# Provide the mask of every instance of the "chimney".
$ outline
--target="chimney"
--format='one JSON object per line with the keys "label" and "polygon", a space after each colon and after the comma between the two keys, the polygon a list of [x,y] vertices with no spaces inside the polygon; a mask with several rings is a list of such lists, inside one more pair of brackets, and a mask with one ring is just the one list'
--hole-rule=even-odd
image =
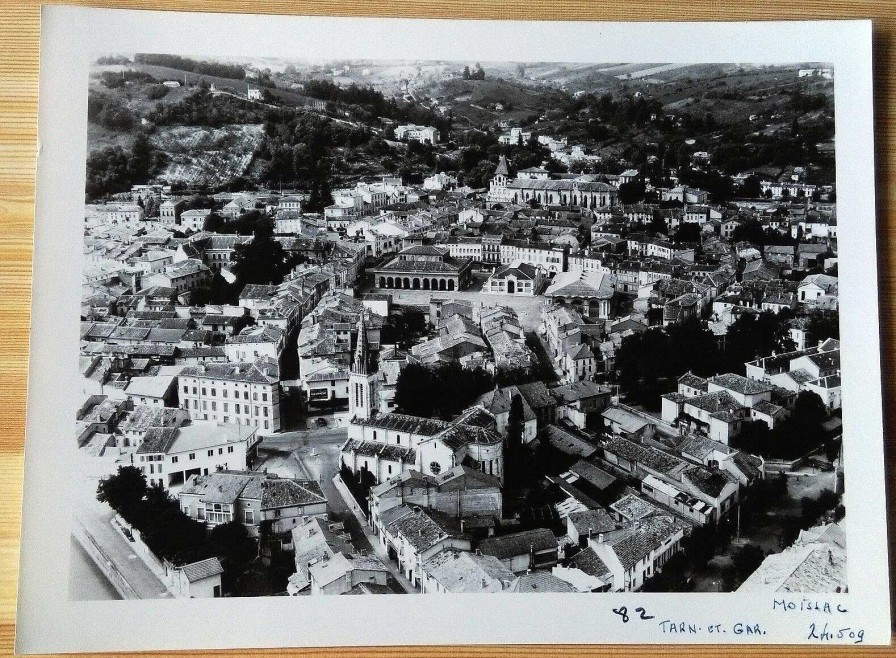
{"label": "chimney", "polygon": [[603,543],[604,541],[604,535],[603,533],[599,533],[598,536],[598,543]]}

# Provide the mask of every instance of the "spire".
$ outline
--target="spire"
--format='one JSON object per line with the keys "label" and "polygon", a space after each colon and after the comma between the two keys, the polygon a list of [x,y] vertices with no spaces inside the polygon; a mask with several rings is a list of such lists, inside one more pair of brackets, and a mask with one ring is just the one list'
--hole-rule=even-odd
{"label": "spire", "polygon": [[359,318],[357,330],[358,334],[353,371],[359,374],[367,374],[368,353],[368,349],[366,333],[366,328],[363,311]]}
{"label": "spire", "polygon": [[499,162],[495,171],[495,176],[502,175],[509,178],[509,170],[507,161],[505,156],[502,154],[500,157]]}

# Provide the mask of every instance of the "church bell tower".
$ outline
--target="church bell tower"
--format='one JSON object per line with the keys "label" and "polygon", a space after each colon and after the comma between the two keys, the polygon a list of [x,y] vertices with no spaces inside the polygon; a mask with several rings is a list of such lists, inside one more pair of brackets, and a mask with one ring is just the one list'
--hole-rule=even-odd
{"label": "church bell tower", "polygon": [[362,313],[357,326],[357,343],[353,362],[349,377],[349,415],[360,420],[369,420],[378,410],[378,397],[376,393],[376,378],[375,369],[371,365],[364,318]]}

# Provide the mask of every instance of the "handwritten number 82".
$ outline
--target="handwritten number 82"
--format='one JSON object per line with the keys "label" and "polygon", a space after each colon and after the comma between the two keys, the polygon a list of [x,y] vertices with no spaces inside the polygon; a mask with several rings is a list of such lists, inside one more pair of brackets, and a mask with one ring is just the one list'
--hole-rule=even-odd
{"label": "handwritten number 82", "polygon": [[[612,609],[612,612],[620,616],[623,622],[624,623],[628,623],[629,619],[628,611],[625,606],[620,606],[622,607]],[[643,607],[637,607],[634,612],[639,613],[640,620],[649,620],[655,617],[651,615],[648,615]]]}

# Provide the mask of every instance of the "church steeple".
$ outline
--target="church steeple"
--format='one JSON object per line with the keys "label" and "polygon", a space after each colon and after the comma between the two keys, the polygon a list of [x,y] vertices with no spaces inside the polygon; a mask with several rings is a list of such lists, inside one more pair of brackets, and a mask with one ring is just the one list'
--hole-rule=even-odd
{"label": "church steeple", "polygon": [[507,161],[505,155],[502,154],[499,159],[499,162],[496,168],[495,172],[495,176],[499,176],[509,177],[509,169]]}
{"label": "church steeple", "polygon": [[366,328],[363,311],[358,321],[357,330],[358,335],[357,340],[353,368],[353,372],[363,375],[368,374],[368,364],[369,350],[367,342]]}
{"label": "church steeple", "polygon": [[353,363],[349,377],[349,413],[353,418],[368,419],[377,413],[378,404],[378,392],[376,367],[371,368],[369,349],[367,338],[365,318],[362,312],[357,325],[357,339]]}

